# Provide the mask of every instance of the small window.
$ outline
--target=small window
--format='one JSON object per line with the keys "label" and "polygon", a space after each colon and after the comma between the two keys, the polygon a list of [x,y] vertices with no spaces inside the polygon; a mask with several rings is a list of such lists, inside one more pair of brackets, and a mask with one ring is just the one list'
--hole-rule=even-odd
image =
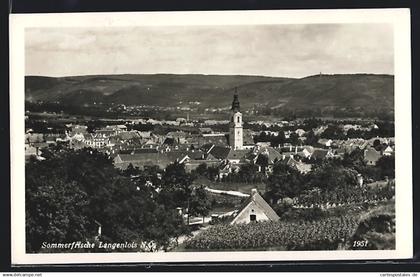
{"label": "small window", "polygon": [[255,214],[251,214],[250,216],[250,220],[251,222],[255,222],[256,220],[256,215]]}
{"label": "small window", "polygon": [[238,115],[237,120],[237,122],[240,123],[240,117]]}

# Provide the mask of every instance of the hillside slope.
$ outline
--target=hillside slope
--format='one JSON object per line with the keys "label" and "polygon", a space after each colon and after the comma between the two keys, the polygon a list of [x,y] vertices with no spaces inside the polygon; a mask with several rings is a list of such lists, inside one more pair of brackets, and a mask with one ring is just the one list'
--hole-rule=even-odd
{"label": "hillside slope", "polygon": [[78,105],[95,102],[129,104],[141,104],[165,106],[181,105],[196,101],[200,102],[202,107],[229,107],[234,89],[237,86],[242,108],[248,108],[254,106],[265,106],[273,108],[283,108],[316,109],[330,107],[336,109],[347,108],[367,110],[379,108],[392,111],[394,107],[394,77],[390,75],[356,74],[330,75],[317,75],[298,79],[256,76],[192,75],[158,74],[154,75],[115,75],[66,77],[58,78],[35,76],[26,76],[25,81],[26,100],[33,101],[59,101],[64,103]]}

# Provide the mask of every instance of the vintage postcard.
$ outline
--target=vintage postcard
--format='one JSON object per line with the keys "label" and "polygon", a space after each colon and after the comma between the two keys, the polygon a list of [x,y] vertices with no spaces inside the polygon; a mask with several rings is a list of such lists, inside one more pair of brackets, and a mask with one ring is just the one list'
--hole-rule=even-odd
{"label": "vintage postcard", "polygon": [[406,9],[372,9],[368,10],[335,10],[99,13],[69,14],[14,14],[10,15],[12,194],[12,264],[37,264],[153,262],[272,261],[399,259],[412,258],[411,86],[410,11]]}

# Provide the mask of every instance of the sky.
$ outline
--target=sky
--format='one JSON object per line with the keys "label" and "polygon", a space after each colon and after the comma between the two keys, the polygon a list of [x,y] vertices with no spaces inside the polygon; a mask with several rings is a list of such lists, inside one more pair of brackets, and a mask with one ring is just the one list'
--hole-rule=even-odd
{"label": "sky", "polygon": [[392,25],[384,24],[311,24],[288,25],[196,26],[154,26],[132,27],[86,28],[35,28],[25,29],[25,74],[57,77],[100,74],[148,74],[163,73],[186,74],[253,75],[299,78],[321,73],[330,74],[365,73],[392,74],[394,69],[393,32]]}

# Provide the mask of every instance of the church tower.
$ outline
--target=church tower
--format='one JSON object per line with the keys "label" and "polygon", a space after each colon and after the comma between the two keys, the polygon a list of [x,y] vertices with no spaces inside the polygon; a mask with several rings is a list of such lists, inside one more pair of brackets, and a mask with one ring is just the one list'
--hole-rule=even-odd
{"label": "church tower", "polygon": [[229,145],[230,145],[232,149],[243,149],[243,131],[242,114],[240,111],[240,106],[237,92],[235,87],[235,91],[234,98],[232,104],[232,115],[229,127]]}

